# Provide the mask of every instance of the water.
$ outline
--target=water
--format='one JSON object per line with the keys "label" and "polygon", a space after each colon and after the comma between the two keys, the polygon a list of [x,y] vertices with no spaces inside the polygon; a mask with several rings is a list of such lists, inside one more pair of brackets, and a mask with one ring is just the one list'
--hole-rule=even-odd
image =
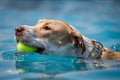
{"label": "water", "polygon": [[86,60],[74,58],[70,58],[53,56],[40,55],[33,53],[27,53],[23,55],[19,55],[17,56],[13,54],[16,52],[16,43],[14,39],[14,28],[19,25],[35,25],[38,19],[48,18],[49,19],[57,19],[65,21],[71,24],[77,28],[81,33],[89,38],[94,39],[101,42],[103,45],[115,51],[120,51],[120,1],[118,0],[64,0],[50,0],[52,1],[46,0],[1,0],[0,5],[0,75],[0,80],[37,80],[41,79],[56,80],[96,80],[119,80],[120,78],[120,62],[118,61],[111,61],[105,60],[107,61],[99,60]]}
{"label": "water", "polygon": [[[63,80],[63,79],[68,80],[77,80],[82,79],[87,80],[94,80],[98,78],[103,80],[109,79],[110,80],[119,80],[120,78],[120,62],[118,61],[100,60],[86,60],[75,58],[71,58],[63,57],[40,55],[36,53],[28,53],[21,55],[15,55],[13,54],[17,51],[7,51],[2,54],[3,61],[0,61],[1,69],[0,67],[1,74],[2,72],[1,79],[4,80],[13,80],[13,79],[17,80],[21,79],[26,80],[26,79],[30,80],[49,79],[51,80],[56,79],[54,80],[58,79]],[[92,78],[90,79],[89,77],[90,77]],[[88,78],[86,78],[87,76]]]}

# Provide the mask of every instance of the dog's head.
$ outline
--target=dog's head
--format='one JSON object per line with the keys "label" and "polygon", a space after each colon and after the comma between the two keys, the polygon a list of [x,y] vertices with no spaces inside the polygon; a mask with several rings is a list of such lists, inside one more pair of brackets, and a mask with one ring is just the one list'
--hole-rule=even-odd
{"label": "dog's head", "polygon": [[[85,50],[85,47],[83,39],[81,34],[71,26],[68,24],[62,21],[56,20],[51,20],[45,19],[43,20],[39,20],[37,24],[36,25],[32,27],[28,26],[20,26],[16,27],[15,32],[15,37],[17,41],[21,41],[26,44],[31,46],[35,46],[39,48],[40,50],[38,51],[42,52],[40,51],[41,49],[43,53],[46,52],[50,53],[48,48],[53,48],[55,47],[59,49],[62,47],[64,47],[68,45],[72,45],[71,47],[73,48],[70,48],[76,50],[73,52],[78,52],[82,54]],[[68,52],[67,54],[69,55]]]}

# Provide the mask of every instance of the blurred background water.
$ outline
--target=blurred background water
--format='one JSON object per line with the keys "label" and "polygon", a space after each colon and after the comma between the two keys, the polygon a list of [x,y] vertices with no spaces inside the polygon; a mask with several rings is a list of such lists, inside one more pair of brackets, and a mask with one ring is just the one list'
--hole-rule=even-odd
{"label": "blurred background water", "polygon": [[[91,39],[94,39],[101,42],[103,45],[109,48],[113,47],[111,48],[115,50],[116,46],[120,47],[119,42],[120,44],[120,1],[118,0],[0,0],[0,55],[5,52],[13,50],[13,52],[7,52],[8,54],[13,53],[16,48],[16,43],[14,39],[14,28],[19,25],[31,25],[31,26],[35,25],[39,18],[40,19],[45,19],[43,18],[50,19],[55,19],[62,20],[68,23],[69,23],[75,27],[84,35]],[[1,55],[0,58],[0,68],[2,76],[1,79],[2,80],[6,79],[17,80],[21,79],[21,77],[26,77],[26,75],[18,75],[16,74],[20,72],[16,70],[16,66],[15,65],[16,59],[14,59],[12,54],[12,61],[10,57],[8,60],[2,60],[2,56]],[[76,68],[71,68],[72,65],[73,67],[72,59],[68,62],[64,59],[66,63],[61,64],[63,67],[60,66],[63,72],[65,71],[69,72],[69,70],[67,71],[65,67],[70,67],[70,71],[77,70]],[[41,66],[44,67],[44,65],[40,63],[44,61],[45,60],[41,61],[36,62],[39,66],[38,68],[34,67],[32,67],[34,73],[34,69],[38,72],[41,70],[36,70]],[[43,56],[43,58],[53,61],[53,63],[49,63],[51,64],[55,63],[54,62],[54,59],[49,57]],[[25,66],[27,65],[23,63],[18,62],[16,62],[22,66],[24,64],[24,66],[25,70],[30,68]],[[118,66],[117,68],[119,68],[119,62],[118,61],[116,65],[115,63],[114,66]],[[34,76],[36,79],[36,75],[38,75],[39,74],[34,74],[33,78]],[[60,61],[56,61],[56,63],[61,63]],[[50,69],[51,65],[47,65]],[[116,50],[119,52],[120,48]],[[59,74],[61,72],[57,71],[59,72],[55,74]],[[35,62],[32,62],[31,65],[35,63]],[[26,74],[29,75],[33,75],[33,73],[31,74]],[[85,68],[83,63],[83,69]],[[52,66],[55,68],[56,66],[57,65]],[[13,76],[17,76],[18,77],[13,77]],[[106,66],[106,62],[104,65]],[[47,71],[43,71],[43,73],[45,72]],[[103,66],[103,63],[102,65],[99,66]],[[6,78],[7,73],[8,75]],[[77,62],[75,61],[73,61],[73,62]],[[9,75],[10,72],[11,75]],[[114,62],[109,62],[112,63]],[[66,65],[67,65],[69,66],[65,66]],[[88,66],[87,69],[89,68]],[[82,69],[77,69],[80,70]],[[116,72],[119,73],[120,73],[120,72]]]}

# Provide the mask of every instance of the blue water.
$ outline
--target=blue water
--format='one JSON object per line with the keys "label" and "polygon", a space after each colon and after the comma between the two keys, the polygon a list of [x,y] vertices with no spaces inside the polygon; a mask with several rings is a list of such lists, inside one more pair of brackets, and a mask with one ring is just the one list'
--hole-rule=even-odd
{"label": "blue water", "polygon": [[118,0],[1,0],[0,3],[0,80],[37,80],[41,79],[56,80],[120,80],[120,63],[119,61],[97,60],[86,60],[74,58],[61,57],[53,56],[40,55],[35,53],[27,53],[23,55],[13,55],[16,51],[16,43],[14,39],[14,28],[19,25],[31,25],[31,26],[35,25],[38,19],[44,19],[42,18],[53,19],[57,19],[62,20],[73,25],[75,27],[84,35],[91,39],[94,39],[101,42],[103,45],[115,51],[120,51],[120,1]]}

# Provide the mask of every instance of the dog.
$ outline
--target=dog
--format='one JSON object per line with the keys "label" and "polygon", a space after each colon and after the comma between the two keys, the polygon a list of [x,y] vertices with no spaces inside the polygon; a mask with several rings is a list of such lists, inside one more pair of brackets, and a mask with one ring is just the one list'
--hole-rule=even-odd
{"label": "dog", "polygon": [[120,52],[114,52],[111,50],[103,46],[100,42],[93,40],[90,39],[81,34],[80,32],[71,25],[63,21],[58,20],[42,19],[43,20],[39,20],[35,26],[26,26],[28,25],[17,26],[15,29],[15,38],[18,43],[20,41],[27,45],[34,46],[38,48],[37,53],[48,55],[64,56],[71,57],[81,57],[87,59],[85,58],[96,59],[101,59],[116,60],[120,60]]}

